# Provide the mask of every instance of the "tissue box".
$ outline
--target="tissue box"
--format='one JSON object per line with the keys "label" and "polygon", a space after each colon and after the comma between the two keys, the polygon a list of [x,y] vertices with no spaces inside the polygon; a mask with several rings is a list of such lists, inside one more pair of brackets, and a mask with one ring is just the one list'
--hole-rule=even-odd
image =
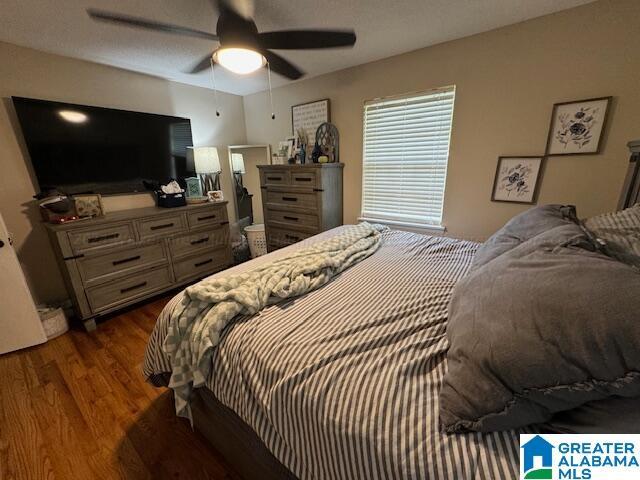
{"label": "tissue box", "polygon": [[186,204],[186,199],[185,192],[173,193],[167,194],[160,190],[156,191],[157,207],[170,208],[185,206]]}

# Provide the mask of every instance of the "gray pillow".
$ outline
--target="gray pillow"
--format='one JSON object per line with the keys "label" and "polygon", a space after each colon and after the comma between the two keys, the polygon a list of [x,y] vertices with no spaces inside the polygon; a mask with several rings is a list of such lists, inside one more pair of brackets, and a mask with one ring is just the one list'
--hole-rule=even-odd
{"label": "gray pillow", "polygon": [[558,226],[578,223],[574,206],[556,205],[545,205],[530,209],[514,217],[484,243],[478,250],[473,261],[472,270],[478,268],[524,242],[538,235]]}
{"label": "gray pillow", "polygon": [[604,247],[604,251],[609,255],[631,265],[635,266],[640,268],[640,203],[621,211],[599,215],[585,220],[584,225],[589,232],[593,234]]}
{"label": "gray pillow", "polygon": [[448,367],[440,397],[440,418],[444,428],[451,432],[464,430],[489,431],[508,429],[548,421],[553,414],[614,395],[625,397],[640,396],[640,321],[640,272],[599,252],[579,225],[567,224],[542,233],[474,271],[456,286],[450,305],[447,333],[450,343]]}
{"label": "gray pillow", "polygon": [[625,398],[621,397],[613,397],[606,399],[587,403],[575,409],[558,413],[546,424],[542,428],[545,432],[558,433],[585,434],[637,434],[640,430],[640,397]]}

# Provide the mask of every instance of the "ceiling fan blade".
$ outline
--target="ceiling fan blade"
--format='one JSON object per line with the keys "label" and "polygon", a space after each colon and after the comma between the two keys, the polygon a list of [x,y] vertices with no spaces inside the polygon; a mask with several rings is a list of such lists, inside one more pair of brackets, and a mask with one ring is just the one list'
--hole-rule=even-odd
{"label": "ceiling fan blade", "polygon": [[246,19],[251,19],[254,15],[254,4],[253,0],[212,0],[212,4],[213,2],[221,14],[223,10],[230,11]]}
{"label": "ceiling fan blade", "polygon": [[260,49],[259,51],[265,58],[269,64],[270,69],[274,72],[293,80],[298,79],[304,75],[304,72],[292,64],[282,57],[268,50]]}
{"label": "ceiling fan blade", "polygon": [[201,72],[209,68],[210,68],[212,60],[213,53],[209,53],[198,62],[189,69],[185,71],[185,73],[196,74]]}
{"label": "ceiling fan blade", "polygon": [[353,46],[356,41],[356,36],[354,32],[346,30],[342,31],[316,30],[290,30],[286,31],[263,32],[258,35],[258,41],[263,48],[276,49],[317,49],[341,47]]}
{"label": "ceiling fan blade", "polygon": [[87,12],[92,19],[126,26],[168,33],[188,36],[210,40],[218,41],[218,36],[211,33],[193,29],[160,22],[152,21],[136,17],[103,11],[96,9],[88,9]]}
{"label": "ceiling fan blade", "polygon": [[251,16],[240,10],[239,7],[243,9],[242,0],[216,0],[219,12],[219,17],[216,26],[216,30],[222,41],[228,44],[251,46],[255,46],[255,38],[258,32],[256,25]]}

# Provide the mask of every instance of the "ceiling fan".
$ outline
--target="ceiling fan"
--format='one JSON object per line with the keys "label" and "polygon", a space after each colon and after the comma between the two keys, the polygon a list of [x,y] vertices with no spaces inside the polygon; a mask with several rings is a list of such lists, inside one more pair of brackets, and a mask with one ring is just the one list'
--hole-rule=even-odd
{"label": "ceiling fan", "polygon": [[252,5],[246,0],[232,5],[229,0],[212,0],[219,12],[215,34],[180,26],[94,9],[87,9],[88,15],[93,19],[132,27],[200,38],[218,42],[219,46],[196,63],[187,73],[199,73],[216,63],[235,73],[242,74],[251,73],[266,65],[273,71],[291,80],[296,80],[304,75],[303,71],[271,50],[290,49],[321,49],[353,46],[357,40],[353,30],[290,30],[266,32],[259,32],[254,21],[251,17]]}

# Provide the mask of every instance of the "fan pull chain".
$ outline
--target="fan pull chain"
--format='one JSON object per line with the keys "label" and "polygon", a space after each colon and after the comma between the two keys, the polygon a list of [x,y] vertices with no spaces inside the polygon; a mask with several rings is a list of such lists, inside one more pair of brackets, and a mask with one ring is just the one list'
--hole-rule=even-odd
{"label": "fan pull chain", "polygon": [[213,57],[211,57],[210,60],[211,68],[211,72],[213,84],[214,94],[214,100],[216,112],[216,116],[220,118],[220,113],[218,109],[218,104],[219,106],[218,100],[216,83],[215,79],[214,66]]}
{"label": "fan pull chain", "polygon": [[267,64],[268,79],[269,87],[269,91],[271,110],[272,110],[271,119],[274,120],[275,116],[273,104],[273,97],[272,92],[271,75],[270,64],[268,61]]}

